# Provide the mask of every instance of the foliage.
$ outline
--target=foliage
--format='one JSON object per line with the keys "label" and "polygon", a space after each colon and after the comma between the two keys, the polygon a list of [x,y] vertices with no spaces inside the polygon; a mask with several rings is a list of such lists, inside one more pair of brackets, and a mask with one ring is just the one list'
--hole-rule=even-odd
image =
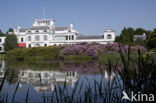
{"label": "foliage", "polygon": [[156,49],[156,27],[151,33],[148,38],[146,42],[146,46],[147,45],[149,49]]}
{"label": "foliage", "polygon": [[119,65],[120,63],[121,65],[122,61],[120,57],[119,53],[112,53],[110,54],[103,54],[99,55],[98,60],[99,63],[107,64],[108,62],[108,58],[110,60],[112,65],[116,65],[115,64],[117,60]]}
{"label": "foliage", "polygon": [[36,60],[53,60],[57,59],[57,57],[59,53],[59,47],[51,46],[49,47],[43,47],[27,48],[18,48],[8,51],[5,56],[6,59],[10,59],[23,60],[33,60],[31,61]]}
{"label": "foliage", "polygon": [[143,35],[144,32],[147,36],[148,39],[148,37],[152,31],[146,30],[142,28],[137,28],[134,33],[136,35]]}
{"label": "foliage", "polygon": [[5,54],[0,54],[0,60],[5,58]]}
{"label": "foliage", "polygon": [[0,28],[0,37],[3,36],[4,36],[4,35],[1,30]]}
{"label": "foliage", "polygon": [[144,41],[139,39],[135,41],[133,41],[134,34],[135,35],[143,35],[143,33],[145,33],[147,37],[147,39],[146,37],[147,40],[150,35],[151,31],[146,30],[141,28],[138,28],[134,30],[134,29],[130,27],[128,28],[124,28],[121,32],[120,36],[117,36],[116,38],[116,42],[119,42],[124,44],[133,45],[139,45],[146,46],[146,45]]}
{"label": "foliage", "polygon": [[10,27],[6,33],[7,34],[9,34],[9,32],[12,33],[15,31],[11,28]]}
{"label": "foliage", "polygon": [[7,51],[11,50],[18,47],[17,38],[14,34],[9,35],[11,34],[7,34],[6,37],[4,45],[4,50]]}
{"label": "foliage", "polygon": [[[63,49],[61,50],[60,55],[61,56],[63,57],[67,55],[80,55],[84,54],[85,55],[90,56],[94,59],[97,59],[100,54],[107,54],[105,55],[109,54],[118,53],[119,51],[119,45],[118,43],[108,44],[103,45],[101,44],[89,44],[85,43],[87,44],[76,44],[71,46],[67,46]],[[147,51],[145,50],[147,49],[142,46],[137,45],[135,46],[131,46],[131,52],[134,52],[138,50],[139,49],[144,52]],[[128,50],[128,45],[124,45],[120,44],[123,54],[124,52],[125,54]]]}
{"label": "foliage", "polygon": [[[124,45],[116,43],[108,44],[103,44],[105,45],[99,44],[94,43],[92,44],[85,43],[81,43],[79,44],[71,45],[63,47],[58,46],[44,47],[26,48],[17,48],[13,50],[8,51],[5,56],[6,59],[26,60],[32,61],[35,60],[57,60],[57,59],[61,60],[65,59],[66,60],[73,61],[71,60],[78,61],[82,61],[87,60],[89,61],[93,59],[98,59],[99,55],[104,54],[109,55],[107,54],[111,54],[118,53],[120,49],[119,50],[119,45],[120,45],[122,52],[125,53],[128,51],[128,45]],[[145,48],[142,46],[137,45],[135,46],[130,46],[131,52],[135,52],[139,49],[144,52],[146,52],[146,48]]]}
{"label": "foliage", "polygon": [[137,39],[133,42],[138,45],[145,46],[146,46],[145,43],[145,41],[141,39],[137,38],[139,39]]}
{"label": "foliage", "polygon": [[40,71],[45,70],[59,70],[61,68],[58,62],[48,61],[39,60],[31,61],[32,60],[26,61],[21,61],[13,60],[15,61],[8,59],[10,60],[5,60],[6,66],[7,68],[11,68],[11,70],[24,70],[28,69],[35,70],[42,70]]}
{"label": "foliage", "polygon": [[77,62],[87,61],[87,62],[92,60],[93,59],[89,56],[83,55],[67,55],[69,56],[65,55],[64,58],[66,60],[74,62],[72,61]]}
{"label": "foliage", "polygon": [[134,29],[129,27],[130,28],[124,28],[121,33],[120,36],[121,43],[126,44],[131,44],[133,41]]}
{"label": "foliage", "polygon": [[115,38],[115,42],[120,42],[120,36],[116,36]]}

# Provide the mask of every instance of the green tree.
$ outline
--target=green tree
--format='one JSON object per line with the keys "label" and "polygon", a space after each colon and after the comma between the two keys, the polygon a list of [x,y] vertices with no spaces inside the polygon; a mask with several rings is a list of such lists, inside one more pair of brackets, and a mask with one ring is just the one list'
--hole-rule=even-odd
{"label": "green tree", "polygon": [[115,39],[116,42],[120,42],[120,36],[116,36]]}
{"label": "green tree", "polygon": [[124,28],[121,33],[120,35],[120,39],[121,43],[126,44],[131,44],[133,41],[134,29],[130,27],[128,28]]}
{"label": "green tree", "polygon": [[139,38],[135,40],[134,43],[138,45],[145,46],[145,41]]}
{"label": "green tree", "polygon": [[144,28],[137,28],[134,33],[136,35],[143,35],[144,32],[147,36],[147,38],[146,38],[147,40],[149,36],[151,32],[151,31],[143,29]]}
{"label": "green tree", "polygon": [[0,28],[0,36],[4,36],[4,35],[1,30]]}
{"label": "green tree", "polygon": [[137,28],[134,33],[136,35],[143,35],[143,33],[146,33],[146,30],[141,28]]}
{"label": "green tree", "polygon": [[150,49],[156,49],[156,27],[150,34],[146,42],[147,47]]}
{"label": "green tree", "polygon": [[10,31],[11,32],[15,31],[11,28],[9,28],[9,29],[6,33],[7,35]]}
{"label": "green tree", "polygon": [[4,45],[4,50],[7,51],[18,47],[17,39],[16,35],[12,34],[6,34],[6,37]]}

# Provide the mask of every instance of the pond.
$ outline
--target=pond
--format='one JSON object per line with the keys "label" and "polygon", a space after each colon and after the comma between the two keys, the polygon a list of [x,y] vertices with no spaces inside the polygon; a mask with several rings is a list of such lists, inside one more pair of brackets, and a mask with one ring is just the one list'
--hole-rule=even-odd
{"label": "pond", "polygon": [[110,65],[101,65],[95,61],[82,63],[72,63],[61,61],[51,62],[53,61],[32,62],[12,61],[8,61],[0,60],[0,77],[1,85],[2,89],[0,93],[0,100],[5,103],[9,103],[13,102],[18,103],[26,103],[24,102],[31,103],[68,103],[83,102],[88,103],[92,102],[96,103],[111,102],[128,102],[125,100],[121,101],[122,95],[122,91],[130,85],[125,86],[123,76],[121,76],[122,70],[122,66],[117,66],[115,69],[115,66],[110,69]]}

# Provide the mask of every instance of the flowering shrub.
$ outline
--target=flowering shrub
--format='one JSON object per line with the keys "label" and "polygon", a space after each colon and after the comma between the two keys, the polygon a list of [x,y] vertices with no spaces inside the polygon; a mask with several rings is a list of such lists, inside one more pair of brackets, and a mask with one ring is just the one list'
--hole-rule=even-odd
{"label": "flowering shrub", "polygon": [[[127,52],[129,47],[128,45],[124,45],[116,43],[108,44],[90,44],[84,43],[80,43],[78,44],[67,46],[63,49],[61,50],[60,54],[61,56],[70,55],[80,55],[84,54],[85,55],[90,56],[94,59],[98,57],[98,55],[105,53],[105,54],[118,53],[120,49],[119,46],[120,45],[122,52],[125,53]],[[132,53],[133,52],[137,52],[138,50],[139,49],[144,52],[146,52],[146,48],[145,48],[142,46],[137,45],[135,46],[131,46],[130,48]]]}

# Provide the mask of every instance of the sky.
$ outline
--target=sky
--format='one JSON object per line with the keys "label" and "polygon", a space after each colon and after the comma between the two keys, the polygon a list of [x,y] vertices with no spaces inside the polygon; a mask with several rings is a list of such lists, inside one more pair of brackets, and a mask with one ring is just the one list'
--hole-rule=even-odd
{"label": "sky", "polygon": [[108,28],[112,28],[116,31],[116,35],[119,35],[124,27],[133,27],[134,29],[139,28],[143,28],[149,30],[153,30],[156,26],[156,0],[0,0],[0,28],[2,32],[6,32],[9,28],[17,29],[18,24],[19,25],[23,28],[31,28],[33,23],[35,19],[42,19],[44,18],[43,13],[44,8],[45,10],[45,19],[49,19],[53,17],[55,18],[55,25],[58,26],[69,26],[71,22],[72,23],[74,24],[74,28],[81,34],[86,35],[99,35],[104,33],[102,32]]}

